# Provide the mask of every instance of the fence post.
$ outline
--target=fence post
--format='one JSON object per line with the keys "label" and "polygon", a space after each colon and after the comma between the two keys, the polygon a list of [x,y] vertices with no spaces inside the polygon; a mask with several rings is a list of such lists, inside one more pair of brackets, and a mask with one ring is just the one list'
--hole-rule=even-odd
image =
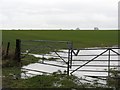
{"label": "fence post", "polygon": [[[116,90],[119,90],[120,86],[120,55],[118,55],[118,69],[116,82],[117,82]],[[118,54],[120,51],[120,49],[118,49]]]}
{"label": "fence post", "polygon": [[15,58],[19,63],[21,60],[21,40],[20,39],[16,39],[16,45],[15,54]]}
{"label": "fence post", "polygon": [[4,56],[8,57],[9,52],[10,42],[8,42],[6,51],[6,55]]}
{"label": "fence post", "polygon": [[108,62],[108,77],[110,77],[110,49],[108,49],[109,51]]}
{"label": "fence post", "polygon": [[69,66],[70,61],[69,63],[70,59],[70,48],[68,51],[68,57],[67,68],[67,74],[69,77],[69,72],[70,64]]}
{"label": "fence post", "polygon": [[112,49],[108,48],[108,88],[110,85],[110,81],[109,83],[110,79],[110,52],[111,50]]}
{"label": "fence post", "polygon": [[73,58],[72,53],[73,47],[73,43],[71,41],[70,50],[70,68],[72,68],[72,60]]}
{"label": "fence post", "polygon": [[69,77],[69,68],[73,67],[71,66],[72,64],[72,47],[73,47],[71,42],[66,43],[68,44],[68,60],[67,65],[68,63],[67,70],[67,74]]}

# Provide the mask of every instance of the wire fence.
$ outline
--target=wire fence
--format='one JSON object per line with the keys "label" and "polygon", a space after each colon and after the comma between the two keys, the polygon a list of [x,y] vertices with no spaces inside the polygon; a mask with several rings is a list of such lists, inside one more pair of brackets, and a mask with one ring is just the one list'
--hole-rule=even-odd
{"label": "wire fence", "polygon": [[43,40],[31,40],[27,41],[22,41],[21,45],[23,46],[21,47],[22,49],[21,48],[22,52],[27,52],[25,51],[32,53],[38,54],[43,53],[45,54],[50,52],[55,51],[62,49],[68,49],[73,46],[69,46],[72,45],[72,42],[68,41],[57,41]]}

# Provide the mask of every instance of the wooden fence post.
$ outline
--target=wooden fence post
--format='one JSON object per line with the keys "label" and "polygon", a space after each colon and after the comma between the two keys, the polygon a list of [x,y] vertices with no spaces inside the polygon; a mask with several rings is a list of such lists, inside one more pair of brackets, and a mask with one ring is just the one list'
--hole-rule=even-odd
{"label": "wooden fence post", "polygon": [[6,51],[6,55],[4,56],[8,57],[9,52],[10,42],[8,42]]}
{"label": "wooden fence post", "polygon": [[16,44],[15,55],[15,59],[19,62],[21,62],[21,40],[20,39],[16,39]]}

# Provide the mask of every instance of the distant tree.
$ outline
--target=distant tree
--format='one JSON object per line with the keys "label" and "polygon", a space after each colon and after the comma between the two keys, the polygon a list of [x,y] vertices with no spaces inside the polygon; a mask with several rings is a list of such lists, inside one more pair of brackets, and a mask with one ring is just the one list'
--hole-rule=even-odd
{"label": "distant tree", "polygon": [[63,29],[58,29],[61,30]]}
{"label": "distant tree", "polygon": [[76,29],[76,30],[80,30],[78,26]]}
{"label": "distant tree", "polygon": [[94,27],[94,30],[99,30],[99,28],[98,27]]}

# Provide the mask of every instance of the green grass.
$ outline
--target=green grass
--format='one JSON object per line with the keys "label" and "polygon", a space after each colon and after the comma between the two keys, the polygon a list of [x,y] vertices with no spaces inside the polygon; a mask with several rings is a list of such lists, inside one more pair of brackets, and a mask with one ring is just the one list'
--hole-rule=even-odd
{"label": "green grass", "polygon": [[[55,30],[57,31],[51,30],[41,31],[33,30],[35,31],[26,30],[22,31],[22,30],[17,31],[13,30],[12,31],[6,30],[7,31],[2,31],[2,35],[3,43],[4,48],[6,48],[7,42],[9,42],[12,44],[10,45],[12,48],[14,52],[15,42],[16,39],[21,39],[22,41],[27,40],[44,40],[67,41],[72,41],[74,45],[74,48],[78,48],[93,47],[103,47],[117,45],[118,43],[118,31],[116,30],[108,30],[100,31],[102,30],[96,31],[85,31],[81,30],[77,31],[70,30],[72,31],[62,30]],[[18,88],[22,87],[25,88],[29,87],[48,88],[52,88],[56,87],[52,84],[55,82],[62,85],[60,88],[64,88],[69,87],[73,88],[78,87],[83,87],[80,85],[78,85],[72,81],[76,80],[71,78],[69,80],[68,77],[58,76],[38,76],[28,79],[24,79],[26,80],[21,79],[15,80],[11,78],[10,73],[14,74],[18,74],[21,73],[20,69],[17,67],[9,67],[12,65],[8,65],[8,67],[4,67],[2,71],[3,71],[3,75],[7,77],[3,78],[3,86],[6,87],[13,87]],[[26,56],[26,58],[22,59],[22,63],[25,65],[28,65],[29,63],[33,63],[38,61],[38,59],[31,56]],[[27,60],[30,60],[28,63]],[[59,79],[62,78],[64,79]],[[37,83],[32,83],[35,82]],[[12,64],[11,62],[10,64]],[[49,52],[49,49],[48,50]]]}
{"label": "green grass", "polygon": [[15,46],[15,41],[16,39],[27,40],[51,40],[60,41],[58,40],[63,41],[72,41],[74,46],[74,48],[78,48],[91,47],[101,47],[117,45],[118,43],[118,31],[116,30],[100,30],[96,31],[84,30],[75,31],[71,30],[60,30],[62,31],[58,30],[35,30],[29,31],[31,30],[26,30],[22,31],[22,30],[17,31],[13,30],[10,31],[9,30],[3,31],[2,32],[2,39],[5,46],[8,41],[12,43],[11,44],[12,47]]}
{"label": "green grass", "polygon": [[27,79],[12,79],[10,76],[10,75],[4,78],[3,79],[3,87],[6,88],[34,88],[32,89],[37,88],[81,88],[90,86],[90,84],[86,85],[88,84],[81,84],[77,77],[75,76],[68,76],[60,74],[53,74],[51,75],[40,75]]}

